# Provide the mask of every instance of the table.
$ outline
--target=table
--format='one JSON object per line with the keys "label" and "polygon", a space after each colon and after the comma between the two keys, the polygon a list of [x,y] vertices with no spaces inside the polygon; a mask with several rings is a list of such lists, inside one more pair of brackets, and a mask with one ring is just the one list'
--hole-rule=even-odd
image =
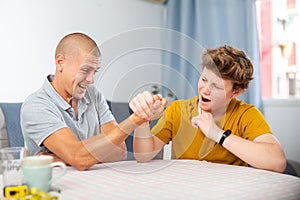
{"label": "table", "polygon": [[[145,163],[138,163],[135,161],[126,161],[102,164],[96,165],[86,171],[78,171],[72,167],[68,167],[67,175],[53,183],[53,187],[61,189],[61,194],[55,193],[63,200],[73,199],[102,199],[120,199],[124,200],[129,199],[136,199],[140,200],[145,199],[241,199],[300,199],[300,178],[294,176],[246,167],[228,165],[211,163],[203,161],[189,160],[155,160]],[[57,174],[59,169],[54,169],[54,175]]]}

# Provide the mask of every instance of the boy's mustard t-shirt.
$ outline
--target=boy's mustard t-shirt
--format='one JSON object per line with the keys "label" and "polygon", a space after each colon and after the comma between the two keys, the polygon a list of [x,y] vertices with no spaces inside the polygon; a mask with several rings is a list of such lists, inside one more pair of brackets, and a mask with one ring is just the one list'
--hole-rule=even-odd
{"label": "boy's mustard t-shirt", "polygon": [[[165,111],[164,115],[159,120],[156,125],[152,128],[151,132],[167,144],[172,140],[172,159],[188,159],[205,160],[210,162],[245,166],[249,165],[217,143],[205,137],[201,130],[192,126],[192,118],[198,115],[198,96],[187,100],[177,100],[171,103],[169,107]],[[252,141],[257,137],[263,134],[272,133],[272,132],[264,117],[258,109],[253,105],[249,104],[245,104],[242,100],[232,99],[226,112],[224,124],[222,128],[224,131],[230,129],[233,134]]]}

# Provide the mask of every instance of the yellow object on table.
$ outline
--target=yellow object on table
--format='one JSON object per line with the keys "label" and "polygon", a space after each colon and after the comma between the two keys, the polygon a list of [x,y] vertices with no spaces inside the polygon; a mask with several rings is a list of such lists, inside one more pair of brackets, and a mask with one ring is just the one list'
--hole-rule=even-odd
{"label": "yellow object on table", "polygon": [[24,186],[20,186],[8,187],[4,188],[5,196],[5,198],[0,198],[0,200],[58,200],[58,197],[54,195],[52,195],[37,188],[33,187],[29,189],[29,191],[28,192],[27,187],[25,184]]}
{"label": "yellow object on table", "polygon": [[28,187],[25,185],[20,185],[16,186],[7,186],[3,188],[3,193],[5,197],[10,198],[14,198],[23,197],[27,195],[28,193]]}

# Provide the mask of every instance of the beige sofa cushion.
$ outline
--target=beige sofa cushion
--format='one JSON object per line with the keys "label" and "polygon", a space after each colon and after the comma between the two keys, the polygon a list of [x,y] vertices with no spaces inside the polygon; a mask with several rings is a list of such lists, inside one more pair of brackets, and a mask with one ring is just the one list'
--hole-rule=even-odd
{"label": "beige sofa cushion", "polygon": [[1,108],[0,106],[0,148],[8,147],[9,145],[8,137],[7,132],[5,121],[5,118]]}

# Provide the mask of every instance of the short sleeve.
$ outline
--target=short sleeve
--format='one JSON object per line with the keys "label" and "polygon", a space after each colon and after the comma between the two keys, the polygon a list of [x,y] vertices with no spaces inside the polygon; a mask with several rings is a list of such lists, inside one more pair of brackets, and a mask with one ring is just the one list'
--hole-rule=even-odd
{"label": "short sleeve", "polygon": [[262,114],[257,108],[253,106],[245,111],[245,112],[241,117],[240,122],[240,128],[243,135],[242,136],[242,137],[252,141],[257,137],[264,134],[268,133],[272,133],[272,131],[266,120]]}
{"label": "short sleeve", "polygon": [[27,146],[35,147],[36,149],[40,147],[45,139],[54,132],[60,129],[67,127],[65,121],[58,108],[51,102],[45,99],[40,98],[36,97],[24,102],[21,109],[21,123],[22,131],[26,140]]}

